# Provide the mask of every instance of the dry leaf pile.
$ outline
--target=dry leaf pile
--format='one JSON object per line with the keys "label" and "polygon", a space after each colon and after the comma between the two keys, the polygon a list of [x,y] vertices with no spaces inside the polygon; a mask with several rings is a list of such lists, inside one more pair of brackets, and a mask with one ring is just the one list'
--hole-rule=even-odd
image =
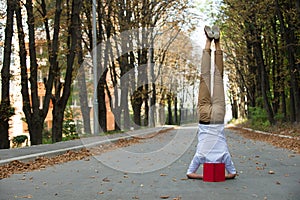
{"label": "dry leaf pile", "polygon": [[67,151],[66,153],[59,155],[51,157],[39,157],[37,158],[33,161],[24,162],[16,160],[13,161],[7,164],[0,166],[0,179],[7,178],[11,175],[40,169],[45,169],[46,167],[70,161],[80,160],[88,158],[90,156],[94,155],[98,155],[105,152],[119,148],[128,146],[135,143],[137,143],[140,141],[137,139],[121,139],[115,142],[103,145],[94,147],[89,149],[84,148],[80,150],[76,151]]}
{"label": "dry leaf pile", "polygon": [[[263,141],[271,144],[277,147],[284,148],[291,150],[299,154],[300,152],[300,142],[297,131],[291,130],[284,131],[280,130],[277,132],[272,132],[272,135],[267,135],[248,130],[243,129],[239,127],[229,127],[229,129],[234,130],[235,130],[235,132],[241,135],[246,138],[250,138],[248,139]],[[277,134],[286,135],[292,136],[291,135],[291,133],[294,133],[295,136],[292,137],[294,138],[285,138],[277,136]],[[295,133],[296,133],[297,133],[296,136]]]}

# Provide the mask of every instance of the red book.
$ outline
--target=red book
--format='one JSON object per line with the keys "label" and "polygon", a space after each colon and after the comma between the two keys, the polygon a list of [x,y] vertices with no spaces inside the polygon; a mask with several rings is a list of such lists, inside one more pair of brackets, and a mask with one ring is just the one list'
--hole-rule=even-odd
{"label": "red book", "polygon": [[208,182],[220,182],[225,181],[225,164],[223,163],[204,163],[203,170],[203,181]]}

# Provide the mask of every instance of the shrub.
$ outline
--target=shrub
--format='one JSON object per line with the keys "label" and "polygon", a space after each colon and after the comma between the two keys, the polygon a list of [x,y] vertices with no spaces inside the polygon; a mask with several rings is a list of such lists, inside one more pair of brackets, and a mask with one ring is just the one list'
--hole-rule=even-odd
{"label": "shrub", "polygon": [[65,111],[65,120],[63,122],[63,127],[62,131],[64,139],[65,140],[75,139],[79,138],[76,127],[75,121],[73,119],[73,113],[71,108],[69,107],[67,107]]}
{"label": "shrub", "polygon": [[27,144],[28,140],[28,137],[25,135],[18,135],[20,136],[15,136],[12,141],[13,143],[13,147],[21,147],[22,143],[24,143],[26,140],[26,146],[28,146],[28,142]]}
{"label": "shrub", "polygon": [[248,114],[249,121],[252,127],[253,126],[255,128],[264,129],[269,126],[270,126],[270,121],[269,123],[268,118],[266,110],[263,109],[259,107],[249,107]]}

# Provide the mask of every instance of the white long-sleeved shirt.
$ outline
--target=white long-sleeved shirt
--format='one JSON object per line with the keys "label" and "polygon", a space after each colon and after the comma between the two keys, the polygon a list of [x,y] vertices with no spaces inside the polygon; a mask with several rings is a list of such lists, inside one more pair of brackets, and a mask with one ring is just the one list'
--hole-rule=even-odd
{"label": "white long-sleeved shirt", "polygon": [[232,161],[231,158],[224,133],[224,124],[208,124],[210,125],[199,124],[198,129],[198,143],[196,152],[194,157],[191,163],[187,173],[191,173],[195,172],[198,168],[200,164],[207,163],[225,163],[225,167],[228,172],[232,174],[236,174],[236,170]]}

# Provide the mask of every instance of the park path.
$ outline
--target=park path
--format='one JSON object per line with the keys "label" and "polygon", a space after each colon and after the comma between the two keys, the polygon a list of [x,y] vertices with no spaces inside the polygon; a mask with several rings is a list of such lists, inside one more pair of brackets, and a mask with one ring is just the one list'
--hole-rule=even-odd
{"label": "park path", "polygon": [[212,183],[195,180],[186,179],[185,172],[194,154],[197,143],[196,138],[197,125],[191,125],[174,129],[157,135],[149,139],[145,139],[140,142],[121,149],[117,149],[79,161],[72,161],[35,171],[19,174],[0,180],[0,200],[23,199],[51,200],[55,199],[74,200],[113,199],[117,200],[140,199],[150,200],[155,199],[189,200],[194,199],[230,200],[235,199],[269,199],[280,200],[289,199],[299,200],[300,194],[300,155],[287,150],[274,147],[266,143],[247,139],[232,131],[226,130],[227,142],[239,175],[236,179],[217,183]]}

